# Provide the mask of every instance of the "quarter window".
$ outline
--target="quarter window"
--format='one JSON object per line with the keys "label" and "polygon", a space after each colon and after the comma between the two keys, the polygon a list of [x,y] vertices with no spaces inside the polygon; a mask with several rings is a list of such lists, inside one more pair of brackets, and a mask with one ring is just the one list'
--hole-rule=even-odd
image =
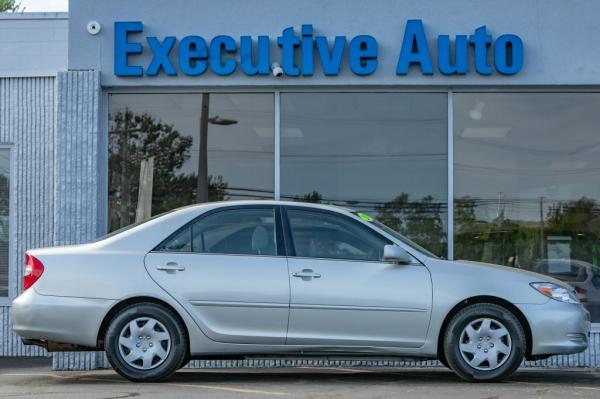
{"label": "quarter window", "polygon": [[261,255],[276,255],[276,247],[275,218],[274,209],[241,209],[221,211],[207,216],[181,230],[158,249],[162,251],[228,254]]}
{"label": "quarter window", "polygon": [[391,243],[386,239],[371,231],[350,218],[316,211],[287,210],[296,256],[316,258],[327,258],[351,260],[378,261],[382,260],[384,246]]}
{"label": "quarter window", "polygon": [[171,252],[192,252],[191,228],[189,226],[179,231],[165,244],[161,248],[161,250]]}

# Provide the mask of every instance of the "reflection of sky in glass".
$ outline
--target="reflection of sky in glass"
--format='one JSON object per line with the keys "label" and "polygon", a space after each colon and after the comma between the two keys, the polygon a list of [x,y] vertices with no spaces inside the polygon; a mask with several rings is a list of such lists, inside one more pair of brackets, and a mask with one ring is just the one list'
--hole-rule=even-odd
{"label": "reflection of sky in glass", "polygon": [[600,111],[600,96],[593,93],[490,93],[480,94],[454,94],[455,197],[471,196],[479,199],[478,217],[488,221],[503,213],[505,217],[513,220],[540,221],[540,199],[542,196],[543,214],[547,213],[549,206],[558,201],[574,200],[583,197],[600,199]]}
{"label": "reflection of sky in glass", "polygon": [[447,151],[446,147],[447,113],[446,95],[437,93],[283,93],[281,99],[282,143],[281,158],[282,178],[282,195],[290,197],[301,196],[314,190],[318,191],[325,201],[358,201],[363,204],[354,207],[364,209],[393,199],[402,193],[409,193],[411,200],[419,200],[430,194],[438,202],[446,202]]}

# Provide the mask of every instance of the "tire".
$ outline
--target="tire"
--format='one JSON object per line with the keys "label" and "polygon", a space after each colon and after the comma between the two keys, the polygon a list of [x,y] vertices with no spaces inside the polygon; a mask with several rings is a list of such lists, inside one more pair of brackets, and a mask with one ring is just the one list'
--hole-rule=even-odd
{"label": "tire", "polygon": [[178,370],[188,355],[187,338],[186,331],[180,320],[166,307],[152,303],[141,303],[126,307],[116,314],[110,323],[105,336],[105,351],[109,362],[118,374],[131,381],[138,382],[158,382],[169,378]]}
{"label": "tire", "polygon": [[445,367],[449,369],[451,369],[443,353],[438,357],[438,361]]}
{"label": "tire", "polygon": [[183,358],[181,363],[178,368],[178,370],[182,369],[183,368],[190,362],[191,358],[188,352],[184,358]]}
{"label": "tire", "polygon": [[513,374],[521,363],[526,352],[526,337],[523,327],[515,315],[505,308],[495,304],[483,303],[471,305],[459,311],[450,321],[444,333],[443,350],[445,359],[451,369],[462,379],[471,382],[490,382],[502,380]]}

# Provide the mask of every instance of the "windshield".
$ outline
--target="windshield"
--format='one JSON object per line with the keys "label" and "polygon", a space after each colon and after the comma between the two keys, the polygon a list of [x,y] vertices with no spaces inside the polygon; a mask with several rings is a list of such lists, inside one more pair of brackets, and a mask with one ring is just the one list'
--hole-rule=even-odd
{"label": "windshield", "polygon": [[376,226],[387,233],[408,246],[426,256],[438,259],[440,259],[439,257],[403,235],[382,223],[369,216],[358,212],[353,212],[362,219]]}

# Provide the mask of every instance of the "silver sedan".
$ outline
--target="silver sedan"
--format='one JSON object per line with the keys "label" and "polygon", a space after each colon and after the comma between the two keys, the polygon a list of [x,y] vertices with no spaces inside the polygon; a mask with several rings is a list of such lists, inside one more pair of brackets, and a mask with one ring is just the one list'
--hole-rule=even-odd
{"label": "silver sedan", "polygon": [[512,268],[471,262],[443,260],[367,215],[338,207],[292,202],[248,201],[206,204],[182,208],[116,232],[89,244],[27,251],[23,294],[12,303],[13,328],[26,344],[40,345],[51,351],[104,350],[113,368],[132,381],[155,381],[167,379],[190,359],[274,356],[399,357],[437,359],[468,381],[496,381],[507,377],[517,369],[524,358],[537,359],[586,350],[590,325],[589,316],[569,285],[546,276]]}

